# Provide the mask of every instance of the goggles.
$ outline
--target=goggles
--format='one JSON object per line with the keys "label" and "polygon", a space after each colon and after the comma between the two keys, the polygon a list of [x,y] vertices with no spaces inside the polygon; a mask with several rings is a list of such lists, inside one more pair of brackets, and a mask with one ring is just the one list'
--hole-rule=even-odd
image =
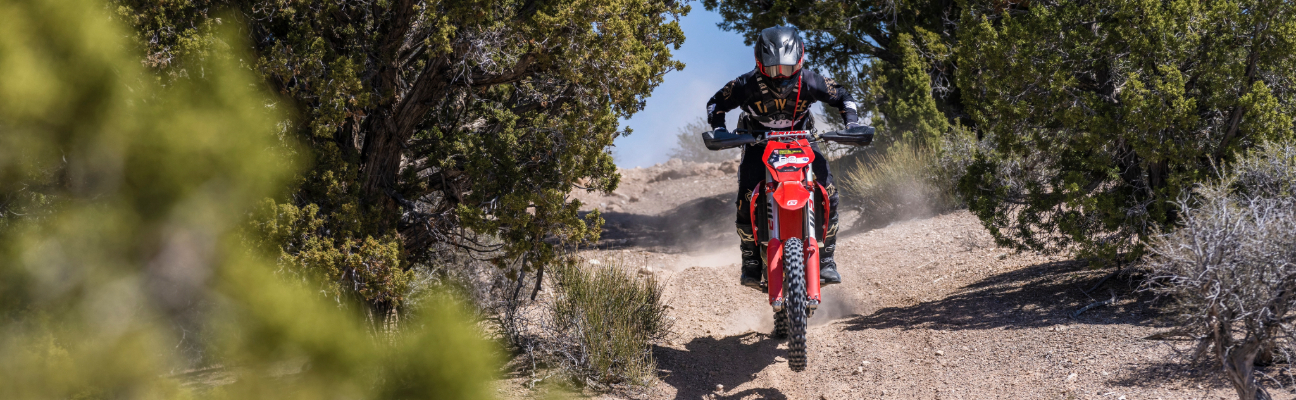
{"label": "goggles", "polygon": [[775,78],[787,78],[796,74],[802,67],[802,62],[798,62],[794,65],[773,65],[763,66],[763,71],[765,75]]}

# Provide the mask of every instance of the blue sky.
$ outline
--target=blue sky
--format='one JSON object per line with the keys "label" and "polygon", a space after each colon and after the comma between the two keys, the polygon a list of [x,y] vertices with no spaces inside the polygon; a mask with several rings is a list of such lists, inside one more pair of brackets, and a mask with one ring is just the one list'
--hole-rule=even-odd
{"label": "blue sky", "polygon": [[[687,64],[683,70],[670,72],[647,100],[645,108],[623,123],[634,131],[630,136],[618,138],[615,142],[614,154],[617,165],[622,168],[645,167],[666,161],[668,152],[675,144],[675,136],[679,128],[705,114],[705,106],[710,97],[727,82],[755,67],[751,48],[745,45],[740,34],[723,31],[715,25],[722,20],[717,13],[707,11],[695,2],[692,12],[680,21],[687,39],[679,50],[672,51],[675,58]],[[735,127],[738,111],[734,110],[728,117],[730,130]]]}

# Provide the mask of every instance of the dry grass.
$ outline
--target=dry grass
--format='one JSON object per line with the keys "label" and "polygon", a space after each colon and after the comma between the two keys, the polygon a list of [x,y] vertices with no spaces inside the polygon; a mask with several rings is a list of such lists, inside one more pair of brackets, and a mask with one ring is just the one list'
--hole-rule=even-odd
{"label": "dry grass", "polygon": [[656,375],[656,364],[652,354],[652,343],[669,331],[662,297],[663,287],[652,277],[640,277],[614,265],[596,265],[568,263],[551,266],[547,281],[551,292],[532,303],[512,309],[503,315],[506,339],[523,354],[536,383],[551,377],[561,377],[574,384],[604,390],[626,385],[648,385]]}
{"label": "dry grass", "polygon": [[956,185],[971,157],[971,144],[961,136],[946,139],[939,151],[917,146],[904,142],[897,142],[877,151],[855,156],[853,162],[846,160],[840,186],[847,202],[860,208],[865,225],[882,226],[892,222],[934,215],[954,210],[964,206],[955,193]]}

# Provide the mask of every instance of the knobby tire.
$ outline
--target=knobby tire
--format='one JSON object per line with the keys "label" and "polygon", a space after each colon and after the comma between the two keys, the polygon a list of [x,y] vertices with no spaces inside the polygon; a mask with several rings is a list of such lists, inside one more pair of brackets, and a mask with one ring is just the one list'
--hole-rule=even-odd
{"label": "knobby tire", "polygon": [[783,256],[784,279],[785,291],[785,308],[789,341],[789,365],[792,370],[798,372],[805,370],[807,363],[806,334],[807,326],[807,290],[804,253],[803,244],[799,238],[791,238],[784,243]]}

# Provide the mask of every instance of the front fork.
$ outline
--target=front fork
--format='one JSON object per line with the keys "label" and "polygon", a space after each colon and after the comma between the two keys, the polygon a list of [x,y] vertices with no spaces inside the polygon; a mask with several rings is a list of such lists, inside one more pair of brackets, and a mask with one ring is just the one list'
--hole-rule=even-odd
{"label": "front fork", "polygon": [[[816,203],[812,201],[803,208],[803,225],[805,272],[807,288],[808,307],[811,317],[821,301],[820,272],[818,242],[816,238],[817,231],[814,218],[814,207]],[[783,243],[775,234],[778,230],[778,222],[787,223],[791,221],[780,221],[780,218],[772,218],[770,238],[766,248],[767,252],[767,284],[770,303],[776,313],[784,308],[783,283],[784,278],[783,261]],[[770,201],[770,214],[778,214],[781,210]],[[813,176],[808,173],[806,180],[813,183]]]}

